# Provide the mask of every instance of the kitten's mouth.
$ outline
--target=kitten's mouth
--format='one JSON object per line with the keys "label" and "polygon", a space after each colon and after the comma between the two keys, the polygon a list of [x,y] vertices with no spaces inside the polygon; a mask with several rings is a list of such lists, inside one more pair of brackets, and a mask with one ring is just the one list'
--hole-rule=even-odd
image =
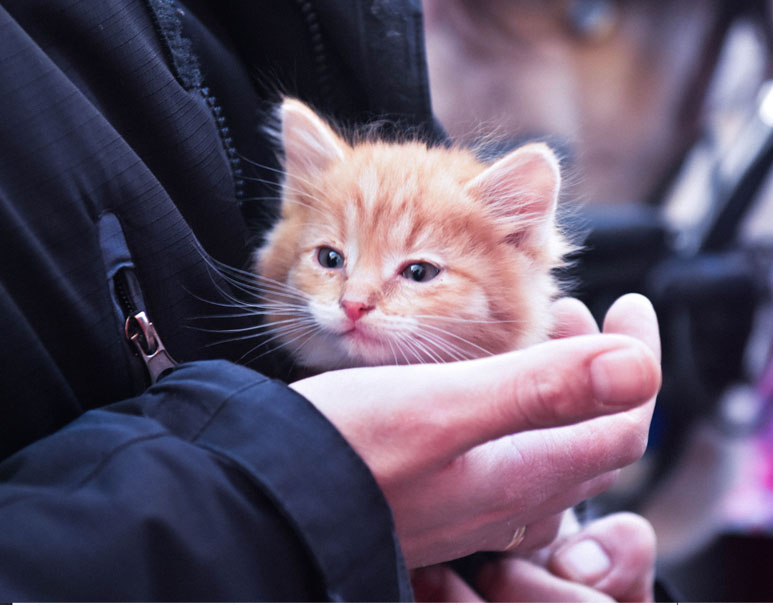
{"label": "kitten's mouth", "polygon": [[342,333],[342,336],[358,342],[373,344],[381,344],[382,340],[374,335],[363,329],[362,327],[355,324],[348,330]]}

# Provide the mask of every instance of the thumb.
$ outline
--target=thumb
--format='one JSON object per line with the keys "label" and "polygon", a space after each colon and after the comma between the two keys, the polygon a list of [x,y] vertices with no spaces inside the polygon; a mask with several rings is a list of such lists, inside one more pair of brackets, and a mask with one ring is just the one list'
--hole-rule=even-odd
{"label": "thumb", "polygon": [[377,462],[376,474],[402,469],[427,470],[428,465],[445,464],[475,446],[508,434],[534,429],[565,425],[638,406],[654,396],[660,384],[660,368],[653,351],[639,340],[625,334],[581,336],[548,342],[520,351],[483,359],[448,364],[361,368],[331,372],[293,383],[292,387],[316,405],[338,428],[369,465]]}
{"label": "thumb", "polygon": [[660,386],[660,370],[656,357],[646,345],[631,337],[619,335],[593,335],[548,342],[525,350],[490,358],[432,368],[437,386],[430,402],[425,403],[426,408],[434,408],[438,425],[443,433],[442,442],[432,443],[434,450],[453,458],[482,443],[516,432],[567,425],[599,416],[615,413],[641,405],[654,396]]}

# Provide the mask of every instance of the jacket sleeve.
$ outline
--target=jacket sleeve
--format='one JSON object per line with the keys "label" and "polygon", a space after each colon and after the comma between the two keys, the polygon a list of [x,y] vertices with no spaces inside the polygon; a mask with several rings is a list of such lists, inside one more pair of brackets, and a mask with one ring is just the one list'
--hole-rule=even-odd
{"label": "jacket sleeve", "polygon": [[[0,331],[4,338],[0,356],[0,596],[6,601],[127,601],[396,600],[411,597],[388,506],[367,468],[325,418],[288,387],[225,361],[193,361],[216,357],[241,359],[250,341],[210,347],[221,324],[209,319],[192,329],[189,323],[221,312],[218,286],[199,250],[229,265],[244,266],[248,244],[241,203],[254,195],[241,183],[234,133],[255,131],[255,123],[227,120],[176,27],[176,15],[186,12],[169,0],[113,0],[53,3],[48,0],[1,0],[0,5],[0,245]],[[154,325],[174,358],[189,361],[150,389],[132,376],[135,366],[114,305],[100,227],[109,213],[118,219]],[[231,79],[232,97],[250,92]]]}
{"label": "jacket sleeve", "polygon": [[367,468],[331,425],[307,401],[282,384],[225,361],[209,361],[184,364],[139,397],[86,413],[58,432],[18,452],[0,466],[0,593],[5,601],[72,600],[202,601],[405,600],[412,596],[386,502]]}

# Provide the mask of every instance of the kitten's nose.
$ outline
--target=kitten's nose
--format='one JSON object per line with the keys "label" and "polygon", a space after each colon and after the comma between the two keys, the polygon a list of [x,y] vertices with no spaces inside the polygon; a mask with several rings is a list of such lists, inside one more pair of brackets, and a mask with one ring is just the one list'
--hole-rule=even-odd
{"label": "kitten's nose", "polygon": [[360,301],[354,301],[342,300],[340,304],[348,318],[353,321],[357,321],[359,319],[366,313],[373,309],[373,307],[369,306],[365,303]]}

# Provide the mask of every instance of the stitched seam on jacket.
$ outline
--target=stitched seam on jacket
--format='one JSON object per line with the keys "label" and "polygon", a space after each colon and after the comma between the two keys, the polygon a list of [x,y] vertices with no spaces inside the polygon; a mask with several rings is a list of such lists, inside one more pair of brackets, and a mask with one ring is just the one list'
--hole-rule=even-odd
{"label": "stitched seam on jacket", "polygon": [[[230,400],[244,392],[267,381],[267,377],[253,382],[229,394],[216,408],[192,438],[185,439],[168,430],[156,432],[131,439],[118,445],[104,455],[87,475],[71,487],[63,486],[62,491],[66,493],[72,493],[81,489],[98,475],[107,464],[117,455],[134,445],[144,442],[166,437],[182,440],[198,447],[203,447],[199,444],[195,444],[196,440],[206,429]],[[4,502],[0,502],[0,509],[24,500],[42,496],[38,492],[29,494],[23,494]],[[211,448],[204,446],[206,450],[211,451]]]}
{"label": "stitched seam on jacket", "polygon": [[178,9],[174,0],[146,0],[155,27],[160,36],[168,61],[173,68],[176,77],[187,91],[202,86],[202,76],[197,59],[193,50],[192,42],[182,35],[182,26],[179,16]]}
{"label": "stitched seam on jacket", "polygon": [[[172,437],[173,435],[167,431],[163,431],[137,437],[122,443],[108,452],[98,461],[94,467],[87,475],[72,486],[62,486],[62,493],[70,494],[76,492],[81,489],[96,477],[107,464],[118,454],[139,443],[156,440],[165,437]],[[14,505],[20,502],[36,498],[45,498],[48,494],[35,493],[22,494],[0,503],[0,509],[5,507]]]}
{"label": "stitched seam on jacket", "polygon": [[177,6],[175,0],[146,0],[154,24],[161,40],[167,59],[177,79],[186,90],[197,89],[203,98],[215,121],[221,143],[225,152],[233,178],[235,198],[240,207],[243,203],[245,182],[240,156],[234,146],[229,127],[221,106],[217,102],[210,90],[205,84],[192,41],[184,35],[181,17],[184,13]]}
{"label": "stitched seam on jacket", "polygon": [[262,384],[268,381],[268,378],[264,377],[259,380],[252,382],[229,394],[215,409],[197,432],[190,438],[190,442],[193,443],[197,441],[202,434],[211,424],[228,403],[234,398],[241,395],[242,393]]}

